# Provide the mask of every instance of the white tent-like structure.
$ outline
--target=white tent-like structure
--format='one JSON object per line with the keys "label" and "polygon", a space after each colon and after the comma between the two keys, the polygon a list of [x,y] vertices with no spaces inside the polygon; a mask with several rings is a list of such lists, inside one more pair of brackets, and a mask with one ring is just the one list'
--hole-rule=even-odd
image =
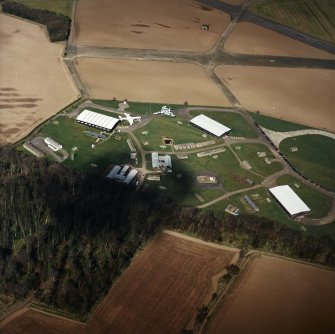
{"label": "white tent-like structure", "polygon": [[76,121],[79,123],[94,127],[109,132],[113,130],[113,129],[117,124],[120,120],[116,118],[88,110],[85,109],[77,116]]}
{"label": "white tent-like structure", "polygon": [[194,126],[199,128],[204,131],[213,135],[219,138],[220,137],[227,134],[231,131],[231,129],[220,123],[202,114],[191,119],[190,123]]}
{"label": "white tent-like structure", "polygon": [[270,192],[290,216],[293,216],[301,214],[310,212],[309,208],[291,188],[287,185],[281,185],[283,186],[279,186],[272,188],[269,189]]}

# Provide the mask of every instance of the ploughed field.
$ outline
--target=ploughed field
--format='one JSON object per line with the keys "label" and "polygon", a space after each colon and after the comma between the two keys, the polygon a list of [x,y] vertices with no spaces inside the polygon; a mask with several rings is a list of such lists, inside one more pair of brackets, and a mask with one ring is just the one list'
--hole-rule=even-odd
{"label": "ploughed field", "polygon": [[[80,45],[107,46],[112,47],[169,50],[194,51],[204,51],[210,49],[228,25],[230,20],[229,15],[218,10],[214,9],[192,0],[144,0],[140,1],[134,0],[121,1],[111,0],[81,0],[77,3],[75,22],[75,43]],[[208,24],[210,27],[209,31],[204,31],[201,24]]]}
{"label": "ploughed field", "polygon": [[335,327],[335,319],[333,312],[335,297],[335,271],[328,270],[288,260],[265,256],[257,256],[251,260],[242,271],[230,293],[211,317],[205,331],[206,334],[226,333],[233,334],[258,333],[270,333],[275,334],[290,333],[319,334],[332,333]]}
{"label": "ploughed field", "polygon": [[302,57],[314,58],[331,59],[335,59],[335,55],[313,47],[266,28],[249,22],[240,22],[233,31],[223,47],[228,51],[233,53],[267,55]]}
{"label": "ploughed field", "polygon": [[27,134],[40,123],[54,114],[77,98],[77,90],[74,86],[61,59],[62,50],[64,46],[60,44],[53,44],[48,41],[45,31],[41,26],[6,15],[0,13],[0,43],[1,47],[0,58],[0,142],[13,142]]}
{"label": "ploughed field", "polygon": [[205,243],[196,239],[189,239],[180,235],[163,233],[154,238],[138,256],[113,287],[103,302],[96,308],[88,324],[88,330],[92,333],[160,333],[179,334],[182,330],[192,326],[197,307],[203,306],[209,300],[215,288],[212,280],[214,276],[219,274],[238,254],[236,249],[231,251],[217,245]]}
{"label": "ploughed field", "polygon": [[80,58],[76,60],[76,67],[83,82],[91,97],[99,99],[110,99],[114,98],[122,100],[126,98],[132,101],[182,104],[186,103],[194,105],[225,106],[230,106],[230,103],[217,86],[213,83],[200,66],[193,64],[164,62],[156,61],[144,61],[90,58]]}
{"label": "ploughed field", "polygon": [[57,316],[30,309],[25,307],[17,311],[12,314],[3,320],[0,324],[0,333],[9,334],[81,334],[85,333],[85,324],[74,321]]}
{"label": "ploughed field", "polygon": [[332,70],[310,69],[278,68],[250,66],[221,65],[215,68],[215,72],[230,89],[245,108],[256,111],[278,118],[329,130],[335,132],[334,103],[333,93],[335,86],[335,72]]}

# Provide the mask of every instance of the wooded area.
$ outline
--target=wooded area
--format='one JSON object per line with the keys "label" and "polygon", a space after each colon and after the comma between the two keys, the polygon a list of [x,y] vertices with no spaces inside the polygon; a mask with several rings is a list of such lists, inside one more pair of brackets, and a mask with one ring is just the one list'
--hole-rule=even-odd
{"label": "wooded area", "polygon": [[4,1],[2,4],[2,12],[10,14],[20,17],[42,24],[46,26],[48,31],[51,42],[54,42],[67,40],[70,32],[71,20],[69,17],[59,14],[54,13],[47,10],[36,9],[28,7],[20,3],[11,1]]}
{"label": "wooded area", "polygon": [[178,207],[172,200],[159,198],[149,193],[135,192],[123,187],[107,182],[102,178],[88,177],[74,170],[65,167],[57,163],[26,156],[8,147],[0,147],[0,292],[22,297],[32,292],[37,300],[80,316],[85,315],[100,298],[106,294],[113,282],[129,264],[132,257],[158,230],[166,228],[189,232],[206,240],[241,247],[244,253],[250,249],[259,249],[293,257],[335,266],[335,243],[328,237],[316,238],[264,218],[249,216],[236,217],[224,214],[211,213],[188,207]]}

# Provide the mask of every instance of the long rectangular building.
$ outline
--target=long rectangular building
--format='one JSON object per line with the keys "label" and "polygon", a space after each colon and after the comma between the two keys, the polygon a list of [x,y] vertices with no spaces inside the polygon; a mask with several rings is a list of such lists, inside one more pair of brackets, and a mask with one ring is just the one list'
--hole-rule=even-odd
{"label": "long rectangular building", "polygon": [[279,186],[269,189],[270,193],[272,194],[282,207],[290,216],[294,216],[296,215],[310,212],[309,208],[291,188],[287,185],[281,185],[283,186]]}
{"label": "long rectangular building", "polygon": [[191,119],[190,123],[194,126],[199,128],[204,131],[217,137],[221,137],[231,132],[231,129],[220,123],[202,114]]}
{"label": "long rectangular building", "polygon": [[76,121],[79,123],[94,127],[109,132],[113,130],[120,120],[116,118],[102,114],[88,110],[85,109],[77,116]]}

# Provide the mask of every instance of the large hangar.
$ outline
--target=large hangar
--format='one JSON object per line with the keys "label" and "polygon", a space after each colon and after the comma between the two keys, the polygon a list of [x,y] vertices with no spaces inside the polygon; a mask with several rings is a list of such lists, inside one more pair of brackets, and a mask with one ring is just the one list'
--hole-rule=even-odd
{"label": "large hangar", "polygon": [[291,216],[294,216],[310,212],[309,208],[291,188],[287,185],[281,185],[283,186],[279,186],[272,188],[269,189],[270,192],[279,203],[284,210]]}
{"label": "large hangar", "polygon": [[219,138],[230,133],[231,129],[220,123],[202,114],[191,119],[190,123],[194,126],[206,132]]}
{"label": "large hangar", "polygon": [[120,120],[116,118],[98,113],[88,110],[85,109],[77,116],[76,121],[79,123],[83,124],[100,129],[104,131],[106,131],[111,132],[116,125],[117,125]]}

